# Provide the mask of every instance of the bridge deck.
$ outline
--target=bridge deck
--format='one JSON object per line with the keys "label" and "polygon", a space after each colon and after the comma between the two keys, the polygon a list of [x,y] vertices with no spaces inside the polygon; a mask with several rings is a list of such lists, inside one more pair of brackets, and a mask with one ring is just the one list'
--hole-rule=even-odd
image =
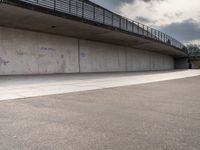
{"label": "bridge deck", "polygon": [[[0,16],[0,26],[5,26],[26,29],[30,30],[69,36],[84,39],[105,42],[123,45],[139,49],[154,51],[171,55],[178,57],[186,56],[185,52],[182,44],[173,38],[157,30],[151,28],[144,25],[127,19],[111,12],[99,6],[89,3],[84,3],[77,0],[58,1],[58,0],[51,1],[35,0],[4,0],[0,1],[3,2],[0,6],[1,13]],[[28,9],[23,9],[19,7],[27,8]]]}

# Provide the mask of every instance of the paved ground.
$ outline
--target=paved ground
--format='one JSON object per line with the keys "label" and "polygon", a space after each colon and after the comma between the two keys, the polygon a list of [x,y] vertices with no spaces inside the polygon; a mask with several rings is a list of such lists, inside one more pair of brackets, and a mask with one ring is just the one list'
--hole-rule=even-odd
{"label": "paved ground", "polygon": [[6,101],[0,101],[0,149],[3,150],[200,150],[200,144],[200,76],[189,78],[153,83],[107,89],[81,92],[57,95]]}
{"label": "paved ground", "polygon": [[49,95],[56,94],[70,93],[71,92],[84,91],[97,89],[101,89],[113,87],[125,86],[130,85],[134,85],[159,81],[164,81],[173,79],[177,79],[196,76],[200,75],[200,70],[174,70],[172,71],[167,71],[145,72],[113,73],[79,74],[69,74],[53,75],[49,75],[15,76],[0,76],[0,100],[4,100],[20,98],[25,98],[29,97]]}

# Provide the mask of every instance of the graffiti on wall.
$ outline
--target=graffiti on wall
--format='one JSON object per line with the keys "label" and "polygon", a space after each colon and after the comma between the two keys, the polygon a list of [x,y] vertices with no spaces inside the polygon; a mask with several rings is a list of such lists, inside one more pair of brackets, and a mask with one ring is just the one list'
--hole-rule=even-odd
{"label": "graffiti on wall", "polygon": [[55,49],[53,48],[41,47],[41,49],[39,50],[46,51],[55,51]]}
{"label": "graffiti on wall", "polygon": [[4,66],[8,64],[10,62],[6,60],[1,57],[0,58],[0,66],[3,66],[4,64]]}
{"label": "graffiti on wall", "polygon": [[17,55],[21,55],[20,56],[24,55],[24,52],[20,51],[22,50],[17,50],[19,51],[16,51]]}

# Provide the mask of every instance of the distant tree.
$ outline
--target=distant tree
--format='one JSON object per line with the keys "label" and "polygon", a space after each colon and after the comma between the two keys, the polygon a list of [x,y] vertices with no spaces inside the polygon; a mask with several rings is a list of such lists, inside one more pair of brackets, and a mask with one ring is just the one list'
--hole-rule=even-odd
{"label": "distant tree", "polygon": [[188,51],[188,53],[200,52],[200,45],[194,44],[190,44],[186,46]]}

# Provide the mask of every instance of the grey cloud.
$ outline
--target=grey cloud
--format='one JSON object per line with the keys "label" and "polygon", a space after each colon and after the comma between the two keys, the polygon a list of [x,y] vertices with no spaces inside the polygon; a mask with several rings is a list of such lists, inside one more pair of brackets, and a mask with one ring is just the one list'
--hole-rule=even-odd
{"label": "grey cloud", "polygon": [[153,24],[157,22],[157,20],[153,20],[145,17],[140,16],[136,16],[134,20],[147,25],[149,24]]}
{"label": "grey cloud", "polygon": [[183,15],[183,12],[178,12],[174,14],[176,15],[174,16],[179,17]]}
{"label": "grey cloud", "polygon": [[96,3],[104,7],[113,11],[119,12],[117,11],[119,11],[118,8],[122,5],[128,3],[134,3],[136,1],[143,1],[147,3],[154,2],[152,1],[161,2],[166,0],[89,0]]}
{"label": "grey cloud", "polygon": [[183,14],[183,12],[177,12],[175,13],[171,14],[173,13],[164,14],[164,17],[168,18],[171,19],[169,18],[174,18],[181,17]]}
{"label": "grey cloud", "polygon": [[158,1],[156,2],[162,1],[166,1],[164,0],[89,0],[98,4],[114,11],[118,11],[118,8],[122,5],[128,3],[132,3],[136,1],[143,1],[147,3],[149,2]]}
{"label": "grey cloud", "polygon": [[140,22],[145,23],[150,23],[151,21],[147,18],[139,16],[138,15],[135,19]]}
{"label": "grey cloud", "polygon": [[199,23],[192,19],[187,19],[189,20],[186,20],[180,23],[173,23],[168,25],[162,26],[161,25],[160,30],[182,41],[183,42],[188,42],[193,40],[197,40],[200,39],[200,23]]}
{"label": "grey cloud", "polygon": [[123,5],[122,4],[128,3],[132,3],[136,0],[89,0],[96,3],[104,7],[113,11],[118,11],[119,6]]}
{"label": "grey cloud", "polygon": [[136,0],[91,0],[91,1],[99,3],[106,3],[104,4],[108,3],[106,4],[112,4],[114,6],[121,5],[119,4],[126,3],[131,3]]}

